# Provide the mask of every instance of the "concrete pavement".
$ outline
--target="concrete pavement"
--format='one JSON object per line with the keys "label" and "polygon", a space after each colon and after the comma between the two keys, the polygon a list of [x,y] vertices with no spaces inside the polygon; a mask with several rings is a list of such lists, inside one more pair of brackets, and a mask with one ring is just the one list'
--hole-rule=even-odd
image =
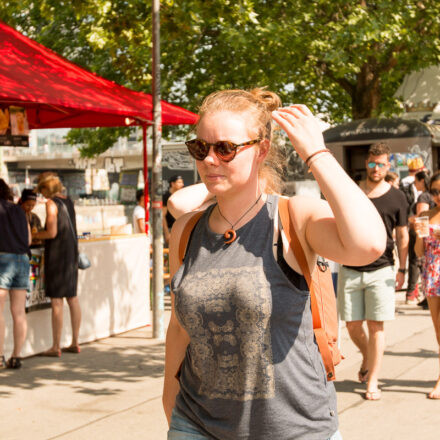
{"label": "concrete pavement", "polygon": [[[135,438],[157,440],[166,438],[166,422],[162,411],[161,398],[163,375],[164,343],[151,339],[151,328],[142,328],[82,346],[82,354],[63,353],[60,359],[37,357],[25,359],[22,370],[0,370],[0,440],[30,439],[35,440],[51,439],[74,440],[90,438],[97,440],[106,439],[131,440]],[[361,357],[348,338],[345,328],[342,329],[341,348],[346,358],[337,369],[337,383],[340,429],[345,440],[361,440],[368,439],[389,440],[416,439],[432,440],[440,438],[440,401],[427,400],[426,395],[434,384],[439,370],[437,347],[429,312],[414,306],[403,305],[403,295],[399,294],[396,320],[386,325],[387,345],[382,371],[382,401],[368,402],[363,399],[364,386],[356,381]]]}

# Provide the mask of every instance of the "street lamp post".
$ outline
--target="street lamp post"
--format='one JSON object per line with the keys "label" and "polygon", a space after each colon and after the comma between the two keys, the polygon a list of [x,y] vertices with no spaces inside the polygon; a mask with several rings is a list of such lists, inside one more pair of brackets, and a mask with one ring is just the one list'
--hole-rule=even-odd
{"label": "street lamp post", "polygon": [[164,322],[164,296],[163,273],[163,241],[162,218],[162,194],[163,190],[162,177],[161,118],[160,71],[160,0],[152,0],[153,35],[153,48],[152,59],[153,81],[152,85],[153,105],[153,153],[152,176],[152,207],[153,251],[153,338],[163,339],[165,335]]}

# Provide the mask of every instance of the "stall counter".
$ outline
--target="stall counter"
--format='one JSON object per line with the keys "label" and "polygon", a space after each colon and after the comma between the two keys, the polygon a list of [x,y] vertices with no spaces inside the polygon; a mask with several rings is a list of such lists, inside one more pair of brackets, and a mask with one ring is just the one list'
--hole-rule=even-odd
{"label": "stall counter", "polygon": [[[134,234],[132,235],[109,236],[79,241],[79,250],[86,253],[92,264],[89,269],[79,270],[78,283],[78,295],[82,312],[82,319],[80,331],[80,343],[88,342],[151,324],[149,285],[149,240],[145,234]],[[41,267],[45,264],[38,259],[41,252],[37,249],[32,252],[34,256],[34,265],[31,269],[31,286],[34,290],[28,295],[27,308],[28,333],[21,353],[22,357],[37,354],[49,348],[52,342],[51,317],[51,310],[42,292],[44,288],[44,279],[39,279]],[[6,338],[5,343],[5,355],[9,356],[13,348],[12,329],[12,320],[7,303],[5,309]],[[65,300],[62,340],[61,345],[66,347],[71,341],[70,314]]]}

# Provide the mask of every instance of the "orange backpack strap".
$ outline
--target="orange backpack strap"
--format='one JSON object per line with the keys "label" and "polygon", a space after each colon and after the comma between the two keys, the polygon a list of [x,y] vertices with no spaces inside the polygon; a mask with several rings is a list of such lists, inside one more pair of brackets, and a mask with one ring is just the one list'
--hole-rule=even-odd
{"label": "orange backpack strap", "polygon": [[[197,223],[204,213],[206,211],[200,211],[195,213],[189,218],[183,229],[182,233],[180,237],[178,252],[178,257],[181,265],[185,256],[189,239],[193,230]],[[181,369],[184,361],[182,361],[175,376],[176,380],[180,380]]]}
{"label": "orange backpack strap", "polygon": [[289,211],[289,199],[280,197],[278,204],[279,215],[281,220],[282,227],[296,259],[301,269],[309,287],[311,302],[311,308],[313,323],[313,327],[316,339],[327,374],[327,378],[331,381],[334,377],[334,366],[331,352],[328,343],[328,339],[324,329],[322,327],[321,319],[317,302],[314,285],[305,254],[297,235]]}
{"label": "orange backpack strap", "polygon": [[195,213],[189,219],[185,225],[180,238],[178,252],[178,256],[181,265],[185,256],[188,243],[192,231],[197,223],[204,213],[206,211],[200,211]]}

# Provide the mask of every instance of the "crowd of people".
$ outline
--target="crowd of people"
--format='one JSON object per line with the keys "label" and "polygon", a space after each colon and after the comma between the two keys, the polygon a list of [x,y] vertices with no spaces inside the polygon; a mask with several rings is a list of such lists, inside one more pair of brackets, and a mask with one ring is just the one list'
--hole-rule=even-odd
{"label": "crowd of people", "polygon": [[[55,357],[61,356],[61,351],[80,353],[78,340],[81,317],[81,311],[77,295],[78,257],[78,247],[74,204],[65,194],[64,188],[58,176],[50,171],[39,175],[36,190],[46,198],[46,220],[44,228],[36,214],[32,212],[37,200],[37,193],[29,189],[24,189],[17,204],[13,202],[12,192],[4,180],[0,178],[0,368],[8,368],[17,369],[21,367],[20,353],[26,338],[27,324],[25,311],[26,297],[29,287],[30,264],[29,266],[30,244],[44,244],[45,295],[51,299],[52,327],[53,341],[51,347],[40,355]],[[14,347],[10,358],[6,362],[4,354],[5,322],[4,315],[5,299],[9,293],[13,328]],[[63,318],[63,301],[66,297],[70,312],[72,331],[72,343],[66,347],[60,347]]]}
{"label": "crowd of people", "polygon": [[[29,278],[30,272],[30,246],[44,246],[44,283],[45,297],[50,298],[52,333],[52,345],[40,356],[60,357],[62,352],[80,353],[79,336],[81,321],[81,309],[77,294],[78,272],[78,246],[76,220],[74,204],[70,198],[66,196],[66,192],[59,177],[54,172],[45,172],[38,175],[36,189],[24,188],[19,199],[15,204],[13,190],[0,178],[0,367],[18,369],[22,364],[20,353],[26,338],[27,324],[25,309],[27,292],[30,288]],[[13,325],[13,336],[14,346],[10,357],[7,361],[4,354],[5,325],[4,312],[6,297],[9,293],[10,307]],[[137,204],[133,213],[133,229],[135,233],[145,232],[145,199],[143,190],[139,189],[136,193]],[[64,297],[69,307],[72,338],[70,345],[61,348],[63,321]],[[46,219],[43,227],[39,216],[32,211],[36,205],[38,193],[45,198]],[[169,179],[170,191],[164,195],[165,206],[168,197],[183,186],[183,177],[173,176]],[[167,223],[171,229],[174,217],[164,212]],[[169,230],[164,228],[164,239],[169,238]]]}
{"label": "crowd of people", "polygon": [[[233,90],[218,92],[207,97],[201,107],[195,138],[187,142],[189,152],[195,159],[202,184],[189,186],[170,197],[167,209],[177,219],[170,236],[170,270],[172,277],[172,312],[166,340],[166,359],[163,404],[169,424],[168,439],[291,438],[293,431],[296,438],[339,439],[334,386],[328,380],[313,337],[308,289],[304,276],[279,224],[277,212],[279,159],[276,145],[271,142],[274,122],[286,132],[294,148],[313,174],[326,201],[293,196],[289,201],[289,213],[312,271],[318,254],[341,264],[338,280],[337,298],[340,317],[345,321],[351,339],[363,356],[357,379],[366,384],[365,399],[375,401],[381,398],[380,369],[385,347],[384,323],[395,317],[395,292],[404,286],[409,252],[423,258],[422,283],[440,347],[440,173],[429,176],[419,157],[409,164],[410,175],[400,183],[398,175],[390,172],[390,148],[385,142],[372,145],[368,152],[365,180],[353,182],[325,147],[319,127],[307,107],[298,104],[283,109],[277,95],[257,88],[251,91]],[[180,248],[194,215],[193,211],[204,211],[191,232],[183,261]],[[410,303],[418,286],[418,275],[413,273],[407,296]],[[421,217],[429,218],[429,232],[421,237]],[[440,377],[428,398],[440,398]],[[414,202],[407,200],[411,190]]]}
{"label": "crowd of people", "polygon": [[[163,199],[164,237],[169,249],[171,284],[171,317],[167,332],[163,407],[169,423],[168,439],[290,438],[293,431],[297,439],[316,438],[339,440],[335,387],[328,379],[313,331],[310,294],[306,277],[279,220],[278,208],[282,190],[282,158],[272,138],[275,126],[281,127],[319,185],[323,199],[294,196],[288,199],[288,215],[304,252],[306,268],[312,273],[320,256],[340,264],[337,289],[338,312],[362,357],[357,379],[365,385],[365,400],[381,400],[380,370],[385,348],[385,322],[395,318],[395,292],[403,287],[408,273],[406,303],[420,302],[423,293],[432,318],[440,353],[440,171],[431,176],[419,157],[409,163],[410,174],[400,182],[397,174],[390,172],[390,147],[383,141],[370,146],[365,164],[365,179],[356,182],[349,177],[325,145],[318,122],[305,105],[282,106],[278,95],[263,89],[247,90],[226,90],[209,95],[202,104],[196,129],[196,138],[186,142],[190,154],[195,160],[202,183],[183,188],[182,176],[169,178],[170,189]],[[77,295],[78,247],[74,203],[67,197],[58,175],[51,172],[40,174],[36,190],[47,199],[45,227],[32,212],[38,193],[25,189],[18,204],[14,204],[9,186],[0,178],[0,368],[21,368],[20,353],[26,337],[25,295],[29,287],[29,245],[44,242],[46,296],[51,299],[53,340],[50,348],[41,355],[59,357],[62,351],[79,353],[80,306]],[[7,361],[3,352],[5,331],[4,308],[9,293],[15,346]],[[139,189],[133,217],[134,232],[143,232],[145,225],[145,194]],[[70,346],[61,347],[64,297],[69,307],[73,337]],[[440,376],[428,397],[440,400]],[[195,211],[204,211],[199,220],[188,228]],[[188,241],[182,256],[182,241]]]}

